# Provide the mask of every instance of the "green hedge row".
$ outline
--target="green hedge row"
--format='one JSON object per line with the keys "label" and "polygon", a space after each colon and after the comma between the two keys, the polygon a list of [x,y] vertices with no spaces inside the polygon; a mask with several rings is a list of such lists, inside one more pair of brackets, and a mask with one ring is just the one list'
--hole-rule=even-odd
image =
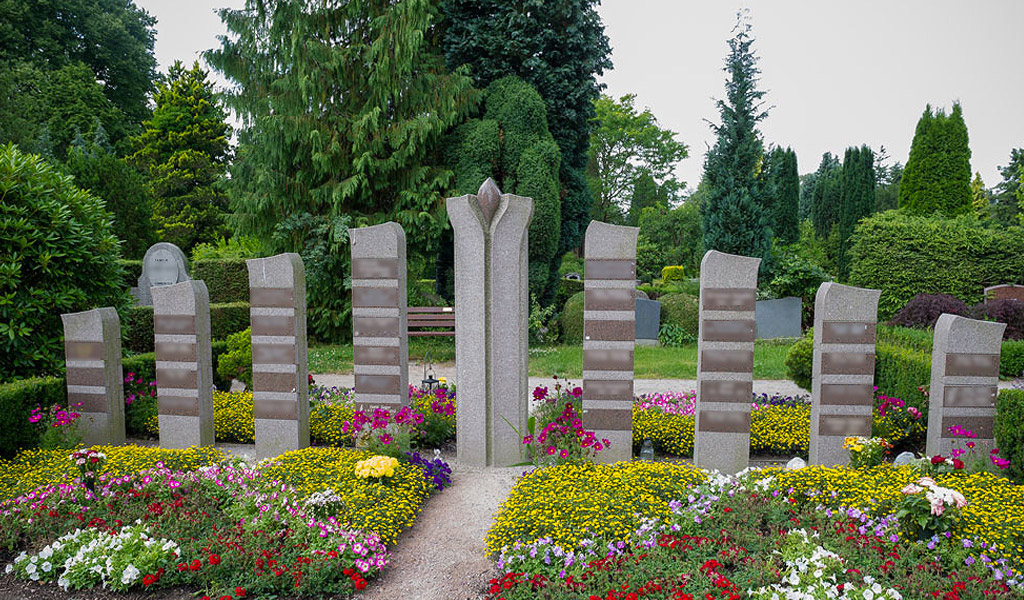
{"label": "green hedge row", "polygon": [[929,385],[931,376],[931,353],[879,341],[876,345],[875,383],[880,393],[901,399],[927,414],[927,400],[917,389]]}
{"label": "green hedge row", "polygon": [[1008,471],[1009,476],[1019,482],[1024,482],[1024,390],[1016,389],[1001,390],[997,402],[994,433],[995,441],[1001,457],[1011,462]]}
{"label": "green hedge row", "polygon": [[[202,280],[206,283],[209,293],[211,303],[220,303],[245,302],[249,300],[248,272],[244,259],[204,259],[191,263],[191,271],[190,275],[193,279]],[[120,264],[125,268],[126,273],[127,287],[136,286],[143,269],[143,260],[119,260]]]}
{"label": "green hedge row", "polygon": [[[65,377],[40,377],[20,380],[0,385],[0,458],[10,458],[23,449],[37,447],[39,440],[40,430],[39,426],[31,426],[28,420],[32,410],[38,405],[46,409],[55,404],[63,405],[67,402],[66,383]],[[142,377],[144,381],[152,381],[156,378],[155,356],[152,352],[124,358],[121,362],[124,374],[133,373]],[[230,381],[225,380],[218,375],[217,368],[220,358],[227,350],[227,343],[223,341],[214,341],[212,345],[214,383],[218,389],[226,390],[230,388]]]}
{"label": "green hedge row", "polygon": [[850,239],[850,285],[883,290],[879,304],[879,320],[887,320],[918,293],[949,294],[971,305],[982,302],[985,286],[1010,283],[1024,283],[1024,229],[1017,227],[1002,229],[988,229],[969,217],[953,219],[908,216],[895,211],[886,211],[861,220]]}
{"label": "green hedge row", "polygon": [[[136,353],[152,352],[154,348],[153,313],[153,306],[134,306],[127,309],[121,317],[124,323],[122,344],[124,348]],[[250,322],[249,304],[245,302],[234,302],[230,303],[211,304],[210,308],[211,328],[211,338],[216,339],[224,339],[231,334],[248,329]]]}

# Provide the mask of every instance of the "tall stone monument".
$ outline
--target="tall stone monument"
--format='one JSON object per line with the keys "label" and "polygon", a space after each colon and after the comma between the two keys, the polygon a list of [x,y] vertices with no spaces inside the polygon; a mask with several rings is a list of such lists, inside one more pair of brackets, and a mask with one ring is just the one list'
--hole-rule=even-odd
{"label": "tall stone monument", "polygon": [[699,467],[731,474],[748,467],[750,440],[750,415],[752,396],[754,342],[756,338],[755,302],[758,270],[762,259],[728,254],[710,250],[703,257],[701,265],[697,381],[697,399],[695,409],[695,435],[694,462]]}
{"label": "tall stone monument", "polygon": [[190,280],[187,263],[184,253],[174,244],[167,242],[160,242],[151,246],[147,251],[143,260],[143,270],[138,280],[138,287],[131,290],[140,305],[153,305],[151,288],[170,285]]}
{"label": "tall stone monument", "polygon": [[349,230],[352,261],[353,348],[356,403],[363,408],[374,406],[400,406],[408,403],[408,352],[406,246],[404,230],[397,223],[389,222],[379,225]]}
{"label": "tall stone monument", "polygon": [[1006,324],[975,320],[950,314],[944,314],[939,317],[934,330],[926,453],[931,456],[939,454],[949,457],[954,441],[958,440],[957,447],[963,450],[968,439],[954,434],[949,428],[956,426],[972,432],[978,437],[969,439],[977,444],[976,452],[981,451],[986,457],[993,446],[995,409],[998,393],[998,383],[1001,343]]}
{"label": "tall stone monument", "polygon": [[85,445],[122,445],[125,440],[123,377],[120,346],[121,334],[118,314],[114,308],[105,307],[82,312],[61,315],[64,328],[68,401],[70,407],[80,413],[79,426]]}
{"label": "tall stone monument", "polygon": [[815,311],[809,463],[813,465],[845,465],[849,463],[849,453],[844,447],[845,438],[849,436],[871,437],[874,394],[873,386],[874,376],[877,308],[881,291],[854,287],[826,281],[820,286],[816,296]]}
{"label": "tall stone monument", "polygon": [[533,199],[501,193],[492,179],[486,179],[477,194],[447,199],[447,212],[454,229],[455,255],[456,375],[459,391],[457,410],[457,455],[460,463],[480,466],[507,466],[522,462],[524,454],[518,432],[526,432],[528,405],[528,229],[533,213]]}
{"label": "tall stone monument", "polygon": [[309,446],[308,362],[306,328],[306,291],[304,265],[298,254],[287,253],[271,257],[247,260],[250,290],[251,336],[253,356],[253,394],[256,452],[261,457],[268,457]]}
{"label": "tall stone monument", "polygon": [[209,294],[204,281],[190,280],[182,283],[152,288],[157,379],[159,432],[161,448],[183,448],[214,444],[214,419],[212,399],[213,382]]}
{"label": "tall stone monument", "polygon": [[628,461],[632,456],[632,420],[635,326],[636,247],[639,229],[592,221],[586,230],[585,249],[583,373],[583,421],[586,428],[593,429],[598,438],[611,440],[611,446],[597,455],[602,462]]}

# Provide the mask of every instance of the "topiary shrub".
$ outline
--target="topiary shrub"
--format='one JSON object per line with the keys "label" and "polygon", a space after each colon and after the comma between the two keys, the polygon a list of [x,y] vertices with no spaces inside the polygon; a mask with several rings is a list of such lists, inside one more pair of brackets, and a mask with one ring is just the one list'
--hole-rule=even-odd
{"label": "topiary shrub", "polygon": [[962,301],[948,294],[929,294],[921,293],[913,297],[892,319],[888,324],[892,326],[897,326],[921,329],[934,327],[937,320],[942,314],[947,313],[966,317],[969,313],[968,306]]}
{"label": "topiary shrub", "polygon": [[1000,375],[1009,378],[1017,378],[1024,377],[1024,340],[1017,341],[1004,341],[1002,344],[1000,362]]}
{"label": "topiary shrub", "polygon": [[0,146],[0,309],[0,380],[61,373],[64,361],[62,313],[77,312],[105,306],[124,307],[129,300],[124,268],[120,263],[120,245],[112,230],[112,217],[104,208],[103,201],[76,187],[71,177],[58,173],[42,157],[23,153],[12,144]]}
{"label": "topiary shrub", "polygon": [[1024,390],[1016,389],[1008,389],[1000,391],[997,402],[994,435],[1000,457],[1010,461],[1010,466],[1007,470],[1010,477],[1019,482],[1024,482]]}
{"label": "topiary shrub", "polygon": [[681,266],[666,266],[662,268],[661,275],[662,281],[666,283],[674,281],[681,281],[686,279],[685,267]]}
{"label": "topiary shrub", "polygon": [[583,338],[584,321],[583,317],[584,303],[584,292],[578,292],[569,298],[566,302],[559,317],[559,322],[561,329],[561,339],[562,343],[567,345],[582,344]]}
{"label": "topiary shrub", "polygon": [[685,335],[696,339],[699,332],[698,324],[699,304],[697,297],[683,293],[671,293],[658,297],[661,304],[661,314],[660,321],[662,325],[667,324],[674,326]]}
{"label": "topiary shrub", "polygon": [[203,280],[209,292],[210,303],[224,303],[249,302],[249,286],[247,265],[244,259],[215,258],[193,261],[191,265],[191,275],[193,279]]}
{"label": "topiary shrub", "polygon": [[251,330],[247,329],[227,337],[227,352],[220,356],[217,366],[217,372],[223,380],[230,382],[231,379],[237,379],[245,383],[248,388],[252,390],[252,359]]}
{"label": "topiary shrub", "polygon": [[974,306],[971,310],[972,317],[976,319],[993,321],[1007,324],[1003,337],[1004,340],[1024,340],[1024,303],[1014,299],[992,299]]}
{"label": "topiary shrub", "polygon": [[808,329],[803,337],[796,342],[790,349],[785,360],[787,375],[795,384],[804,389],[810,391],[812,386],[813,352],[813,329]]}
{"label": "topiary shrub", "polygon": [[568,299],[584,290],[584,280],[575,280],[562,278],[558,280],[558,285],[554,305],[560,308],[564,306]]}
{"label": "topiary shrub", "polygon": [[54,404],[65,405],[67,399],[65,378],[61,377],[41,377],[39,378],[28,378],[0,385],[0,429],[3,433],[0,437],[0,458],[11,458],[24,449],[38,447],[41,432],[38,426],[29,426],[30,411],[38,405],[42,407],[44,411]]}

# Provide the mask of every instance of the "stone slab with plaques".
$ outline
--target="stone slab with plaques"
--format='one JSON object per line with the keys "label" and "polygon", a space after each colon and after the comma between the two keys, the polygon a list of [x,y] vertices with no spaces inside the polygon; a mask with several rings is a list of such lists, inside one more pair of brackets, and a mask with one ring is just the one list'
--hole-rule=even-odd
{"label": "stone slab with plaques", "polygon": [[114,308],[106,307],[82,312],[61,315],[65,341],[67,399],[69,407],[80,413],[79,427],[85,446],[100,445],[119,445],[125,442],[124,397],[121,352],[121,332],[118,314]]}

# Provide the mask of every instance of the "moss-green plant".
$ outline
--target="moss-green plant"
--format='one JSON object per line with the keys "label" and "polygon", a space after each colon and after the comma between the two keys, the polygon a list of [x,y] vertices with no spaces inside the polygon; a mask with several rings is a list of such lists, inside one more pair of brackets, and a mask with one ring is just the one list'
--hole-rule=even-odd
{"label": "moss-green plant", "polygon": [[252,389],[252,358],[251,329],[246,330],[230,335],[227,340],[227,352],[221,356],[217,368],[218,374],[226,380],[237,379],[245,383],[248,388]]}

